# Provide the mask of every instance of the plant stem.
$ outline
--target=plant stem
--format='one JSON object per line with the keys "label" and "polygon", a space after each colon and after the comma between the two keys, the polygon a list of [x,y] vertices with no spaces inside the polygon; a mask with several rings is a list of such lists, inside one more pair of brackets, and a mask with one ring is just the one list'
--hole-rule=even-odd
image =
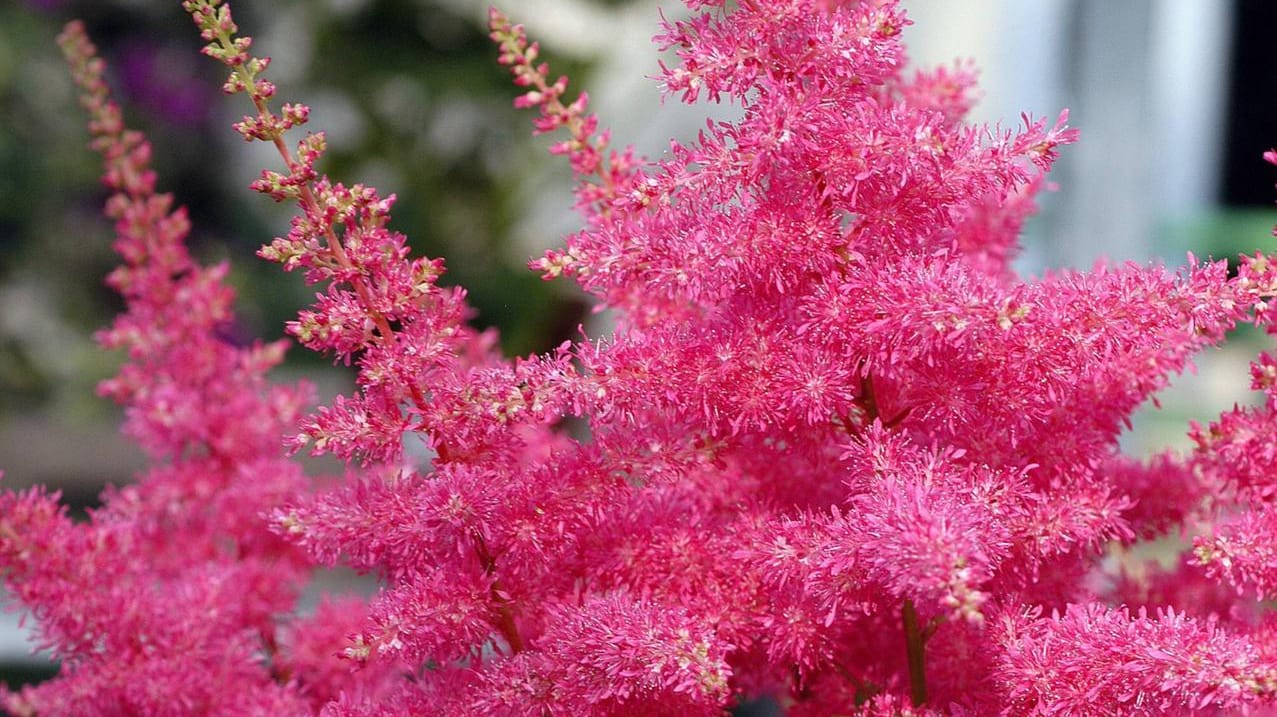
{"label": "plant stem", "polygon": [[902,609],[902,618],[906,641],[906,648],[912,704],[916,707],[922,706],[927,701],[927,693],[925,677],[925,657],[924,652],[926,637],[921,630],[917,612],[912,600],[906,599]]}
{"label": "plant stem", "polygon": [[[493,624],[506,640],[512,654],[516,654],[524,650],[524,644],[516,624],[509,600],[505,597],[499,582],[494,577],[490,592],[494,609]],[[486,542],[478,531],[474,530],[472,534],[475,549],[483,570],[487,574],[491,575],[495,569],[495,559],[487,547]]]}

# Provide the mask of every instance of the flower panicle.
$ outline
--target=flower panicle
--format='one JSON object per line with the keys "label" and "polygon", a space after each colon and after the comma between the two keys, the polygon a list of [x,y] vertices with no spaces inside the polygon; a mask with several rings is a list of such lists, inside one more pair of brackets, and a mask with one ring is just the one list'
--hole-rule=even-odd
{"label": "flower panicle", "polygon": [[417,429],[433,435],[439,429],[421,424],[420,416],[428,410],[422,373],[412,356],[423,350],[437,361],[434,369],[447,372],[475,333],[464,328],[463,292],[438,288],[435,283],[444,270],[442,259],[410,259],[405,237],[387,228],[395,196],[381,197],[373,187],[334,182],[316,168],[328,145],[323,132],[307,133],[290,151],[284,134],[309,122],[310,108],[300,103],[284,103],[278,112],[269,107],[277,87],[263,76],[270,60],[251,55],[252,38],[239,36],[228,5],[216,0],[187,0],[183,5],[208,43],[203,52],[227,66],[231,74],[224,87],[229,94],[246,93],[256,111],[234,125],[245,140],[274,144],[287,171],[264,170],[251,187],[279,202],[294,202],[299,210],[287,234],[262,247],[258,254],[290,270],[303,269],[307,282],[327,284],[314,305],[287,326],[287,331],[312,350],[329,353],[342,362],[362,358],[364,392],[346,403],[363,429],[349,430],[328,425],[323,416],[346,415],[342,405],[335,405],[307,423],[293,445],[369,461],[393,460],[400,453],[402,436]]}
{"label": "flower panicle", "polygon": [[[582,91],[574,100],[564,103],[569,80],[563,75],[551,82],[548,63],[540,61],[540,45],[530,42],[522,25],[512,23],[506,15],[494,7],[489,10],[490,37],[499,47],[498,62],[509,68],[516,86],[530,88],[514,100],[514,107],[522,109],[538,108],[539,116],[533,120],[534,133],[539,135],[564,130],[568,138],[553,143],[549,149],[551,154],[566,156],[573,172],[579,181],[575,189],[577,209],[590,225],[602,222],[623,209],[619,206],[643,196],[646,185],[641,179],[640,164],[630,147],[622,151],[610,150],[610,130],[600,130],[597,114],[587,112],[588,94]],[[572,252],[550,250],[541,258],[531,262],[530,267],[549,279],[566,274],[570,275],[586,268]]]}
{"label": "flower panicle", "polygon": [[541,47],[535,42],[530,42],[522,25],[513,24],[506,15],[494,7],[489,10],[490,38],[499,45],[498,63],[508,67],[517,86],[531,88],[514,100],[514,106],[521,109],[537,108],[541,114],[533,123],[536,134],[548,133],[566,127],[568,138],[550,148],[551,153],[568,155],[572,168],[579,176],[588,177],[601,174],[605,167],[605,153],[609,140],[609,132],[598,132],[598,117],[586,111],[589,96],[583,92],[574,100],[565,104],[564,100],[569,78],[561,76],[551,82],[548,62],[538,62]]}
{"label": "flower panicle", "polygon": [[1277,672],[1261,641],[1233,633],[1213,618],[1199,619],[1170,608],[1155,611],[1117,609],[1094,604],[1073,605],[1045,616],[1039,608],[1017,614],[1005,613],[999,620],[993,637],[1005,652],[993,672],[1006,695],[1009,712],[1017,714],[1132,715],[1193,714],[1209,709],[1237,714],[1272,700],[1277,689]]}
{"label": "flower panicle", "polygon": [[87,109],[92,145],[104,158],[104,183],[111,192],[105,213],[115,220],[115,247],[123,262],[107,280],[125,298],[125,312],[97,338],[104,347],[126,349],[129,357],[116,376],[101,383],[98,390],[126,407],[125,431],[150,454],[150,466],[133,485],[104,491],[101,506],[84,521],[72,521],[55,496],[37,491],[0,496],[0,571],[19,602],[34,616],[40,641],[63,661],[57,677],[14,694],[0,689],[0,705],[13,714],[161,714],[179,707],[184,713],[300,713],[310,706],[295,686],[275,681],[260,652],[274,641],[274,617],[290,608],[309,570],[303,553],[272,534],[260,517],[272,503],[293,499],[304,490],[301,472],[279,456],[282,436],[308,399],[305,387],[270,386],[265,373],[283,359],[283,343],[236,345],[223,335],[233,315],[226,265],[203,267],[191,258],[185,245],[190,222],[169,195],[156,193],[147,140],[125,126],[104,80],[105,67],[80,23],[70,23],[58,37]]}

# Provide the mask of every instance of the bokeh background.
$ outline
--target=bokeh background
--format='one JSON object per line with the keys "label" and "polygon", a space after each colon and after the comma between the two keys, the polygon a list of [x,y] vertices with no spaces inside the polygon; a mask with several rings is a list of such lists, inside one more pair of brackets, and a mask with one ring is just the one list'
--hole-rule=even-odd
{"label": "bokeh background", "polygon": [[[97,351],[89,336],[121,307],[101,280],[114,264],[95,156],[85,148],[84,122],[53,38],[65,20],[82,17],[112,68],[111,79],[130,124],[148,132],[163,186],[191,210],[195,253],[207,261],[229,260],[240,299],[237,333],[272,338],[314,291],[252,256],[258,246],[286,229],[290,212],[245,188],[261,169],[279,162],[265,148],[244,143],[228,126],[247,110],[242,97],[223,98],[221,67],[196,53],[201,42],[175,0],[0,0],[0,464],[7,489],[43,482],[62,488],[75,511],[91,507],[103,483],[123,483],[141,466],[140,456],[117,437],[118,412],[92,394],[95,382],[111,373],[120,358]],[[905,34],[916,65],[972,58],[983,71],[984,97],[975,118],[1014,128],[1022,111],[1051,116],[1066,106],[1084,139],[1066,151],[1053,176],[1059,187],[1027,230],[1021,271],[1034,275],[1050,267],[1086,268],[1098,259],[1181,262],[1187,250],[1218,258],[1272,246],[1276,173],[1259,155],[1277,144],[1277,4],[1269,0],[916,0],[906,3],[918,25]],[[593,320],[583,297],[564,282],[544,283],[525,264],[574,228],[568,169],[529,134],[529,115],[510,108],[514,92],[485,35],[486,2],[476,0],[265,0],[235,5],[237,22],[274,61],[270,73],[283,97],[312,104],[312,127],[328,131],[332,150],[325,169],[343,181],[368,183],[398,195],[394,224],[421,254],[448,258],[447,281],[467,287],[480,325],[497,327],[510,355],[543,350],[575,335],[578,325]],[[500,6],[541,41],[554,68],[588,90],[605,126],[649,156],[659,156],[670,136],[689,138],[702,126],[707,108],[660,102],[650,37],[657,32],[658,8],[675,17],[682,9],[670,0],[504,0]],[[1163,398],[1163,410],[1142,414],[1125,441],[1137,453],[1182,444],[1185,426],[1250,398],[1246,363],[1265,338],[1243,333]],[[51,673],[46,661],[30,655],[15,614],[0,615],[0,678],[15,684]],[[345,370],[295,350],[285,373],[306,373],[331,394],[347,384]]]}

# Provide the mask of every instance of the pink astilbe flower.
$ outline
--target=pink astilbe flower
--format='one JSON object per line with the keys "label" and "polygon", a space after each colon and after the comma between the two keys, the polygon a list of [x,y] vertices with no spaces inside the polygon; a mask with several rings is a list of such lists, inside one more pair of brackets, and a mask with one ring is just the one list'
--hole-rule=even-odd
{"label": "pink astilbe flower", "polygon": [[[56,681],[3,697],[15,713],[239,713],[361,715],[721,715],[745,699],[767,696],[792,715],[1052,715],[1229,714],[1277,707],[1277,623],[1263,602],[1276,594],[1277,363],[1265,353],[1250,378],[1268,401],[1193,430],[1195,451],[1139,462],[1121,454],[1117,439],[1133,412],[1241,321],[1271,328],[1277,264],[1257,253],[1230,279],[1225,262],[1108,266],[1020,278],[1009,263],[1059,149],[1077,138],[1064,113],[1010,130],[965,122],[976,95],[969,64],[904,76],[906,13],[895,0],[689,0],[690,18],[665,22],[657,41],[675,56],[660,74],[667,95],[736,103],[740,119],[713,123],[654,162],[619,148],[517,24],[491,10],[490,33],[521,94],[515,100],[573,169],[583,228],[530,265],[547,279],[572,278],[615,318],[613,330],[518,360],[500,356],[494,334],[470,328],[464,290],[439,286],[443,260],[415,257],[390,223],[394,196],[323,175],[324,134],[284,140],[311,120],[305,104],[272,105],[276,90],[220,0],[186,0],[209,55],[229,68],[226,94],[246,94],[253,108],[234,129],[277,148],[283,167],[264,171],[252,188],[298,209],[289,229],[259,251],[320,289],[286,331],[305,347],[357,368],[357,389],[300,418],[305,393],[264,382],[283,345],[232,346],[217,331],[233,315],[223,267],[198,268],[182,248],[186,217],[154,192],[144,141],[123,129],[80,30],[66,41],[104,154],[124,266],[111,277],[130,308],[102,340],[129,351],[130,363],[102,389],[128,407],[128,431],[157,462],[137,485],[111,493],[87,525],[75,525],[44,491],[0,496],[0,566],[64,666]],[[313,616],[289,617],[309,565],[346,565],[381,580],[375,596],[321,602]],[[1104,560],[1107,549],[1174,532],[1195,545],[1168,569]],[[346,477],[312,494],[282,444],[346,461]]]}
{"label": "pink astilbe flower", "polygon": [[1141,539],[1152,539],[1177,530],[1182,532],[1206,521],[1213,495],[1222,489],[1202,473],[1193,470],[1173,452],[1166,452],[1141,462],[1124,456],[1118,456],[1102,465],[1100,471],[1134,503],[1123,513],[1133,533]]}
{"label": "pink astilbe flower", "polygon": [[324,705],[343,696],[353,699],[366,700],[382,699],[395,688],[409,670],[409,666],[391,664],[384,670],[357,669],[345,652],[353,636],[363,630],[368,617],[368,605],[361,597],[322,600],[311,615],[294,621],[281,630],[279,654],[275,661],[275,670],[283,679],[298,684],[301,692],[312,705]]}
{"label": "pink astilbe flower", "polygon": [[1194,617],[1215,619],[1223,623],[1231,621],[1241,628],[1253,627],[1265,614],[1259,602],[1239,599],[1234,588],[1213,578],[1208,571],[1195,564],[1191,554],[1183,554],[1178,561],[1166,568],[1154,561],[1138,562],[1128,560],[1115,577],[1110,593],[1104,594],[1112,603],[1150,611],[1176,609]]}
{"label": "pink astilbe flower", "polygon": [[1196,560],[1214,576],[1236,587],[1238,593],[1251,592],[1256,598],[1271,599],[1277,592],[1277,536],[1277,509],[1269,504],[1221,520],[1213,526],[1210,534],[1197,537],[1194,541],[1194,553]]}
{"label": "pink astilbe flower", "polygon": [[104,494],[104,503],[86,523],[74,524],[51,496],[40,491],[0,495],[0,565],[9,591],[37,618],[39,642],[63,662],[57,678],[2,697],[5,708],[15,714],[162,714],[295,712],[307,705],[293,685],[271,673],[276,616],[290,610],[306,573],[304,555],[271,533],[261,516],[268,507],[293,497],[304,485],[299,469],[281,458],[278,447],[285,427],[295,421],[307,394],[303,388],[269,386],[263,373],[282,358],[283,344],[235,346],[218,333],[230,319],[231,291],[224,285],[225,265],[206,269],[193,263],[183,243],[189,227],[184,210],[173,210],[171,196],[156,194],[148,143],[122,125],[120,110],[109,98],[101,63],[79,24],[70,24],[60,38],[89,112],[93,145],[106,159],[107,215],[116,220],[116,249],[126,262],[108,280],[126,299],[127,312],[99,337],[105,347],[127,349],[129,361],[100,391],[127,407],[126,431],[148,450],[154,464],[134,485]]}
{"label": "pink astilbe flower", "polygon": [[[569,714],[584,708],[592,715],[626,715],[638,711],[654,715],[718,715],[729,692],[730,669],[726,663],[721,642],[707,629],[681,612],[616,594],[593,598],[579,606],[552,612],[536,651],[521,655],[484,679],[492,695],[477,704],[486,714]],[[541,685],[547,691],[534,695],[532,686]]]}
{"label": "pink astilbe flower", "polygon": [[[1234,408],[1206,427],[1195,424],[1190,434],[1197,447],[1184,463],[1206,485],[1213,487],[1212,521],[1208,528],[1194,538],[1194,558],[1211,576],[1235,588],[1239,594],[1249,593],[1260,599],[1271,599],[1277,592],[1277,493],[1274,471],[1277,467],[1277,400],[1276,371],[1271,354],[1264,352],[1251,365],[1252,388],[1264,392],[1264,405],[1253,408]],[[1275,334],[1269,304],[1277,288],[1277,272],[1268,256],[1242,256],[1237,283],[1253,297],[1256,323],[1264,327],[1269,335]],[[1271,152],[1264,154],[1268,162],[1277,162],[1277,156]]]}
{"label": "pink astilbe flower", "polygon": [[1008,499],[1020,487],[1018,476],[1000,474],[980,466],[963,467],[957,455],[922,452],[891,436],[877,424],[868,431],[863,445],[855,445],[846,455],[853,465],[853,483],[866,486],[850,500],[851,519],[843,553],[865,568],[867,578],[882,582],[886,591],[898,599],[928,603],[932,610],[950,614],[957,619],[980,619],[980,606],[988,599],[978,586],[990,580],[1000,563],[1011,551],[1013,506]]}
{"label": "pink astilbe flower", "polygon": [[1277,687],[1277,670],[1245,637],[1230,634],[1211,620],[1196,620],[1171,610],[1154,614],[1141,611],[1137,614],[1094,606],[1073,606],[1044,618],[1032,612],[1002,616],[995,638],[1005,651],[997,668],[998,682],[1007,693],[1003,715],[1156,715],[1196,713],[1206,711],[1235,714],[1251,705],[1270,700]]}

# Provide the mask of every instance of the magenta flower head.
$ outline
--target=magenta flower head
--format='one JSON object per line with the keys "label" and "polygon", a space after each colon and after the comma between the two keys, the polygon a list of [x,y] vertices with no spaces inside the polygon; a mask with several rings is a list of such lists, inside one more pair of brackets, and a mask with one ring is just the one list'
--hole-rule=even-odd
{"label": "magenta flower head", "polygon": [[[102,156],[123,265],[109,278],[128,306],[101,341],[128,352],[128,363],[101,391],[127,407],[127,431],[152,455],[153,467],[78,524],[43,490],[0,496],[0,562],[6,584],[63,666],[54,680],[0,696],[13,714],[725,715],[744,702],[767,699],[789,715],[1121,715],[1258,714],[1277,709],[1277,640],[1270,605],[1276,594],[1277,363],[1264,353],[1250,375],[1267,402],[1192,428],[1193,450],[1142,461],[1123,455],[1117,440],[1133,411],[1241,321],[1269,327],[1277,267],[1265,254],[1243,257],[1238,271],[1191,257],[1182,269],[1130,264],[1020,278],[1012,267],[1022,227],[1059,152],[1078,137],[1065,112],[1008,130],[967,123],[976,85],[971,66],[905,73],[906,11],[894,0],[688,0],[690,13],[662,23],[662,85],[670,99],[735,103],[739,119],[714,123],[654,161],[614,146],[585,97],[553,74],[521,27],[494,8],[489,29],[535,128],[572,167],[582,228],[530,265],[547,279],[573,281],[614,318],[612,328],[531,357],[505,358],[490,333],[472,329],[464,290],[440,286],[443,260],[414,256],[390,222],[395,196],[328,177],[320,166],[328,144],[304,104],[278,101],[267,67],[219,0],[186,0],[208,55],[229,71],[222,90],[252,105],[234,130],[275,148],[281,160],[251,186],[297,213],[258,254],[317,285],[316,301],[286,327],[298,344],[357,367],[356,390],[306,413],[307,391],[266,381],[285,344],[231,345],[219,331],[234,311],[225,266],[199,267],[185,250],[186,215],[157,191],[147,143],[123,126],[84,31],[73,23],[62,36]],[[382,588],[370,597],[330,597],[308,611],[297,604],[313,567],[338,565],[374,575]],[[1127,546],[1174,531],[1193,540],[1168,567],[1114,559]],[[285,451],[335,455],[349,467],[343,479],[312,486]]]}

